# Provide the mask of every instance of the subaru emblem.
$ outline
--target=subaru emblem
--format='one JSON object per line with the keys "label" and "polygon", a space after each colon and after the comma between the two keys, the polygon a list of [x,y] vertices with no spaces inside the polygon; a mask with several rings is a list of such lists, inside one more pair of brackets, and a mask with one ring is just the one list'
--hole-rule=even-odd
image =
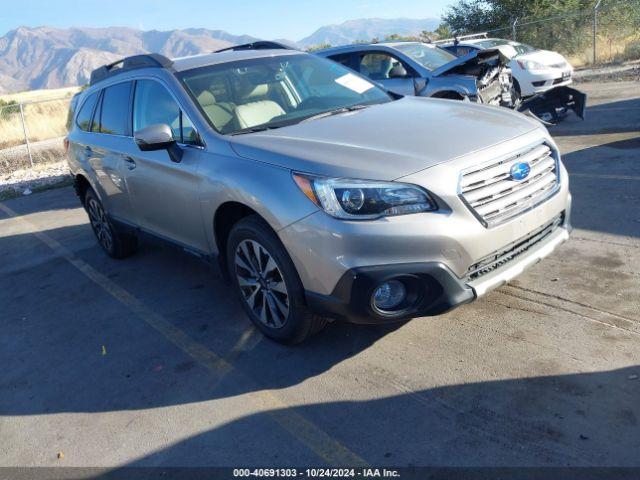
{"label": "subaru emblem", "polygon": [[525,162],[518,162],[513,165],[510,170],[510,175],[513,180],[518,181],[525,180],[523,179],[527,178],[531,170],[529,163]]}

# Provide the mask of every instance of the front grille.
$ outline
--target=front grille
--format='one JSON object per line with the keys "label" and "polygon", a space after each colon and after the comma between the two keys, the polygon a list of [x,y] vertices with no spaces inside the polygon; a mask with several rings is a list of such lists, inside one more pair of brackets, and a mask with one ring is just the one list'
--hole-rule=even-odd
{"label": "front grille", "polygon": [[556,217],[549,223],[535,230],[523,238],[491,254],[469,267],[465,279],[468,282],[475,280],[505,265],[524,253],[549,236],[564,222],[564,212]]}
{"label": "front grille", "polygon": [[[470,209],[486,227],[491,227],[504,222],[532,208],[552,196],[559,188],[558,162],[554,153],[547,144],[539,144],[515,155],[462,171],[459,190],[462,199]],[[530,172],[526,179],[519,181],[513,180],[510,172],[513,165],[524,161],[530,165]]]}
{"label": "front grille", "polygon": [[557,68],[560,69],[565,68],[568,66],[566,62],[562,62],[558,63],[549,65],[549,67],[553,68]]}

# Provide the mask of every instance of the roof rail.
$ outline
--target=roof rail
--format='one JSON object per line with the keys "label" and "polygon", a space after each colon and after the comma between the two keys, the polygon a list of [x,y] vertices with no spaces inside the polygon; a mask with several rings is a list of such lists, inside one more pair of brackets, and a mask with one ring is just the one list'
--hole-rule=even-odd
{"label": "roof rail", "polygon": [[154,53],[152,54],[144,54],[127,57],[107,65],[102,66],[92,72],[90,78],[90,86],[104,79],[122,72],[143,68],[150,68],[150,67],[171,69],[173,61],[160,54]]}
{"label": "roof rail", "polygon": [[432,42],[436,44],[445,43],[449,43],[453,42],[455,44],[459,43],[460,41],[467,40],[484,38],[488,38],[488,32],[481,32],[483,33],[470,34],[466,35],[456,36],[453,38],[443,39]]}
{"label": "roof rail", "polygon": [[297,50],[296,48],[292,47],[280,42],[272,41],[263,41],[262,40],[253,42],[239,45],[236,45],[214,51],[213,53],[219,53],[229,51],[256,50],[272,49],[276,49]]}

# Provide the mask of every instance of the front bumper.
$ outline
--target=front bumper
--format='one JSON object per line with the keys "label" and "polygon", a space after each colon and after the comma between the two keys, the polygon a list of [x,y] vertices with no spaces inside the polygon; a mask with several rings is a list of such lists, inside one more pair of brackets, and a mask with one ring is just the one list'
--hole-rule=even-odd
{"label": "front bumper", "polygon": [[[563,214],[561,222],[532,245],[526,245],[527,239],[522,239],[513,243],[520,246],[525,245],[525,250],[506,260],[507,254],[496,260],[497,268],[487,268],[488,272],[478,278],[459,278],[445,264],[432,262],[354,268],[344,274],[330,295],[322,295],[315,292],[306,291],[307,304],[315,313],[355,323],[366,324],[389,323],[416,317],[439,315],[463,304],[468,303],[507,283],[528,268],[548,256],[558,247],[568,239],[571,228],[567,215]],[[409,307],[402,310],[395,315],[381,315],[372,307],[371,300],[374,290],[382,283],[390,280],[399,280],[404,283],[412,299]],[[535,234],[542,235],[543,231]]]}
{"label": "front bumper", "polygon": [[[416,263],[354,268],[344,274],[331,294],[325,295],[307,291],[306,296],[308,307],[318,314],[354,323],[369,324],[394,322],[414,317],[441,314],[459,305],[470,302],[476,298],[473,289],[454,275],[448,267],[441,263]],[[407,285],[411,285],[411,294],[416,296],[411,307],[403,310],[400,314],[392,316],[381,316],[371,307],[371,297],[376,287],[381,283],[391,279],[401,280]]]}
{"label": "front bumper", "polygon": [[544,123],[552,125],[566,117],[569,111],[573,111],[580,118],[584,120],[587,98],[586,94],[575,89],[565,86],[558,86],[544,92],[527,98],[519,105],[518,110],[523,113],[529,112]]}
{"label": "front bumper", "polygon": [[566,76],[568,72],[558,69],[554,69],[552,70],[534,73],[528,72],[521,72],[518,79],[517,79],[520,86],[522,96],[525,97],[545,92],[553,88],[560,86],[566,86],[572,83],[573,72],[569,71],[569,76]]}

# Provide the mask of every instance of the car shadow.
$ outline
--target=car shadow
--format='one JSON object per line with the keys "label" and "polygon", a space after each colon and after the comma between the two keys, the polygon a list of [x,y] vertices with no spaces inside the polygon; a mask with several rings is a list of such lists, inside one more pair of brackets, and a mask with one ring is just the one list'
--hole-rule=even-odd
{"label": "car shadow", "polygon": [[605,144],[573,151],[561,157],[569,173],[570,189],[573,196],[572,219],[573,226],[580,229],[617,235],[640,238],[640,217],[637,213],[637,206],[640,201],[640,136],[628,139],[618,140]]}
{"label": "car shadow", "polygon": [[640,131],[640,98],[617,101],[586,106],[585,121],[581,120],[571,112],[567,118],[556,125],[549,128],[550,133],[555,137],[560,137],[582,135],[594,135],[631,132]]}
{"label": "car shadow", "polygon": [[[336,450],[317,455],[308,447],[310,433],[297,431],[296,418],[301,416],[315,423],[336,442],[370,464],[376,466],[522,466],[532,467],[553,466],[640,466],[640,401],[640,384],[637,366],[609,371],[511,379],[443,386],[373,399],[330,401],[265,411],[242,417],[193,436],[143,457],[112,473],[116,479],[131,467],[204,466],[252,467],[317,466],[330,464]],[[282,422],[289,426],[284,431],[278,427]],[[349,393],[345,392],[338,397],[349,398]]]}
{"label": "car shadow", "polygon": [[334,323],[300,347],[286,347],[264,338],[251,324],[229,286],[224,283],[215,267],[174,248],[143,241],[139,253],[123,262],[107,258],[97,246],[89,225],[83,224],[38,232],[74,254],[66,259],[32,234],[15,235],[0,233],[0,250],[4,254],[0,267],[0,303],[6,323],[0,342],[0,416],[47,414],[65,412],[101,412],[155,408],[232,397],[256,390],[285,388],[313,378],[366,349],[403,325],[363,326]]}

